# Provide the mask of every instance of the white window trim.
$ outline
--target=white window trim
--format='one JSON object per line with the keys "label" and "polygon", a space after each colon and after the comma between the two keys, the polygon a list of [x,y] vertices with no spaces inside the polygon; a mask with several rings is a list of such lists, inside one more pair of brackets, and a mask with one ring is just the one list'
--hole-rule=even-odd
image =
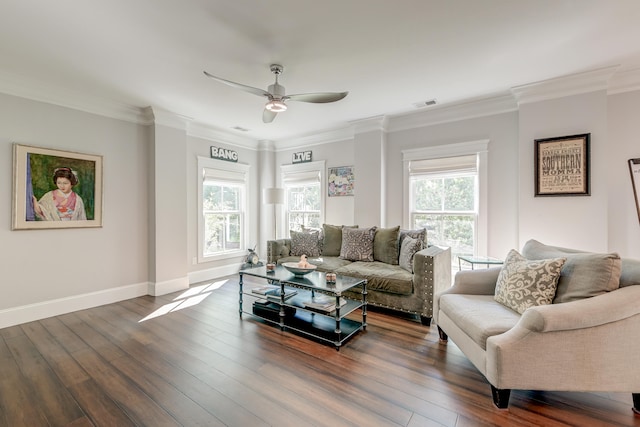
{"label": "white window trim", "polygon": [[478,160],[478,213],[476,251],[478,255],[482,255],[487,254],[488,246],[488,220],[487,216],[488,196],[488,148],[490,140],[486,139],[459,143],[433,146],[414,149],[402,150],[403,170],[403,227],[407,228],[410,227],[410,184],[409,163],[413,160],[433,159],[477,154]]}
{"label": "white window trim", "polygon": [[[320,224],[325,223],[325,210],[327,194],[326,165],[325,167],[326,162],[324,161],[317,161],[297,164],[281,165],[281,173],[279,187],[284,188],[285,175],[306,172],[319,172],[320,180],[320,190],[321,194],[320,205]],[[277,218],[278,223],[278,227],[281,231],[286,229],[282,227],[287,227],[286,220],[286,205],[280,218]],[[289,230],[286,230],[284,234],[288,235]]]}
{"label": "white window trim", "polygon": [[[197,209],[198,213],[198,263],[202,263],[225,259],[234,258],[245,255],[248,246],[250,217],[250,211],[248,207],[249,175],[250,165],[222,161],[205,157],[198,156],[197,180],[198,196],[198,205]],[[244,219],[241,225],[242,229],[243,240],[241,246],[238,250],[230,251],[223,254],[217,255],[204,256],[204,238],[203,191],[203,184],[204,180],[203,171],[204,168],[220,170],[244,174],[244,182],[245,190],[242,195],[241,205]]]}

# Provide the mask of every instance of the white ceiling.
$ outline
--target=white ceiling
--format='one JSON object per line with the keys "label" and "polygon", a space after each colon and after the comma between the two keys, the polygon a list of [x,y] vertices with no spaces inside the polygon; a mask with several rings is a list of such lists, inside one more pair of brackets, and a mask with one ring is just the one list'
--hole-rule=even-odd
{"label": "white ceiling", "polygon": [[[515,86],[619,64],[619,72],[640,68],[640,0],[320,0],[2,0],[0,11],[0,91],[45,99],[66,98],[67,105],[91,99],[143,108],[151,106],[189,117],[194,121],[252,139],[277,141],[348,126],[349,122],[382,115],[394,115],[416,110],[415,103],[435,98],[440,105],[503,93]],[[273,62],[286,67],[279,81],[291,93],[350,91],[344,100],[330,104],[289,103],[288,111],[279,115],[272,124],[262,124],[263,98],[224,85],[204,76],[203,71],[244,84],[265,89],[274,81],[268,65]],[[236,126],[249,129],[246,133],[231,129]]]}

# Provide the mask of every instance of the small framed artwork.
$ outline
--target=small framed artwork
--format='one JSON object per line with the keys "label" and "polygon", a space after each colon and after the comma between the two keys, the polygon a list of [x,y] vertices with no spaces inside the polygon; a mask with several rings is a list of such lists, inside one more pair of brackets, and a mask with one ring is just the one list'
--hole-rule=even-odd
{"label": "small framed artwork", "polygon": [[31,229],[76,228],[102,227],[103,156],[14,144],[12,219],[12,230]]}
{"label": "small framed artwork", "polygon": [[535,166],[535,196],[590,196],[590,133],[575,135],[535,140],[535,152],[534,156]]}
{"label": "small framed artwork", "polygon": [[637,210],[639,221],[640,219],[640,158],[636,158],[634,159],[629,159],[628,163],[631,176],[632,186],[634,196],[635,204]]}
{"label": "small framed artwork", "polygon": [[331,167],[328,171],[328,197],[341,196],[354,196],[354,183],[355,179],[354,174],[354,166],[343,166],[341,167]]}

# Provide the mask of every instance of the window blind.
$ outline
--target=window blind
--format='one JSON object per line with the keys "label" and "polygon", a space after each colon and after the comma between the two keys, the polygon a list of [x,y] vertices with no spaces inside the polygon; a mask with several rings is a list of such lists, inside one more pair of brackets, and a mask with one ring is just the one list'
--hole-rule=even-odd
{"label": "window blind", "polygon": [[320,171],[314,170],[316,171],[308,171],[302,172],[288,173],[284,176],[283,181],[285,185],[289,186],[310,184],[319,183],[320,181]]}
{"label": "window blind", "polygon": [[465,173],[477,173],[477,155],[469,155],[434,159],[414,160],[410,161],[409,166],[409,173],[411,176],[430,175],[456,174]]}
{"label": "window blind", "polygon": [[233,171],[218,169],[203,168],[203,182],[217,182],[221,181],[226,182],[241,183],[245,183],[246,179],[246,174],[242,172]]}

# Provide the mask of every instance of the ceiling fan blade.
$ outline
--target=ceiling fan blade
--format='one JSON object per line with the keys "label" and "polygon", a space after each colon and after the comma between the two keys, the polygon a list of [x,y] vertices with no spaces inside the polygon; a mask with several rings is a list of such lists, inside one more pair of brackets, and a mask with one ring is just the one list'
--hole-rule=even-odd
{"label": "ceiling fan blade", "polygon": [[204,70],[205,75],[217,81],[238,89],[260,96],[264,96],[268,97],[269,93],[265,90],[245,85],[234,82],[217,77],[211,74]]}
{"label": "ceiling fan blade", "polygon": [[265,123],[269,123],[273,122],[273,121],[277,115],[277,112],[274,112],[269,110],[265,108],[263,111],[263,122]]}
{"label": "ceiling fan blade", "polygon": [[314,93],[300,94],[288,95],[284,98],[286,99],[294,101],[314,103],[326,103],[335,102],[340,100],[347,96],[349,92],[343,92],[333,93],[327,92],[325,93]]}

